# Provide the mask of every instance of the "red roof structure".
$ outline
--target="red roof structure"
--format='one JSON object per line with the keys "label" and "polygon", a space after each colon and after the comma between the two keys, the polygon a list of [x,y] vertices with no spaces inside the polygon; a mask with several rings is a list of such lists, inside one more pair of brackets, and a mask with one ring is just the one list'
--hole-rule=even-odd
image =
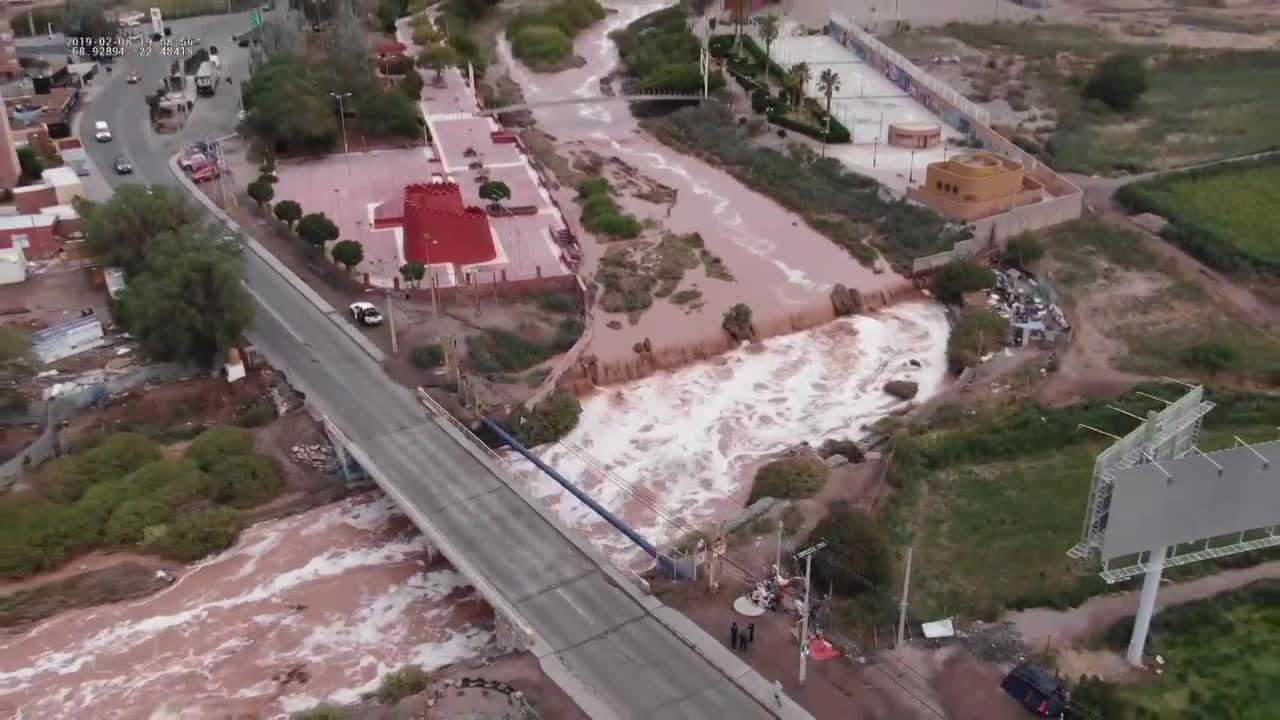
{"label": "red roof structure", "polygon": [[420,183],[406,186],[400,209],[391,204],[385,204],[376,209],[374,216],[374,229],[403,228],[405,261],[436,265],[446,264],[471,265],[494,261],[499,257],[486,212],[482,208],[464,206],[460,188],[456,183]]}

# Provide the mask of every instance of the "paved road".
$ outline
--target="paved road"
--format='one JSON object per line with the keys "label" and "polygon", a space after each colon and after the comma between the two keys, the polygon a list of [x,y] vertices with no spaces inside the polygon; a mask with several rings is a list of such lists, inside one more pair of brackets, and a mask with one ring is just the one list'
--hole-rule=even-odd
{"label": "paved road", "polygon": [[[661,623],[645,606],[503,482],[480,457],[429,419],[407,390],[392,383],[375,363],[332,322],[254,253],[246,253],[246,279],[257,305],[252,339],[307,397],[367,453],[413,507],[406,510],[427,519],[465,552],[465,560],[538,633],[543,666],[562,685],[584,684],[621,717],[744,719],[770,716],[748,694]],[[106,119],[117,138],[101,145],[88,136],[83,140],[98,168],[109,168],[111,158],[120,151],[133,159],[137,174],[132,178],[106,177],[112,186],[128,181],[175,185],[166,159],[186,140],[229,133],[237,104],[235,94],[224,91],[198,103],[189,130],[180,137],[155,137],[147,126],[144,93],[158,84],[169,61],[157,57],[120,62],[86,111],[80,132],[91,137],[93,122]],[[173,22],[175,32],[199,34],[224,52],[224,67],[238,80],[244,77],[248,53],[223,40],[246,23],[243,15]],[[132,64],[143,72],[144,82],[134,86],[125,85],[122,68]],[[719,644],[698,630],[684,630],[686,636],[706,643],[716,653]]]}

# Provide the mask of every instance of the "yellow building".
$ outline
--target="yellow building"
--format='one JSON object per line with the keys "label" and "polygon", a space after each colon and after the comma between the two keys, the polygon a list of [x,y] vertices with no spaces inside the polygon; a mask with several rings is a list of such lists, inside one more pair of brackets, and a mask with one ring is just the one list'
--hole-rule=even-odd
{"label": "yellow building", "polygon": [[949,219],[959,221],[973,221],[1037,202],[1043,197],[1043,186],[1037,181],[1025,175],[1022,165],[1016,161],[990,152],[975,152],[955,156],[945,161],[928,164],[923,185],[908,188],[908,197],[934,209]]}

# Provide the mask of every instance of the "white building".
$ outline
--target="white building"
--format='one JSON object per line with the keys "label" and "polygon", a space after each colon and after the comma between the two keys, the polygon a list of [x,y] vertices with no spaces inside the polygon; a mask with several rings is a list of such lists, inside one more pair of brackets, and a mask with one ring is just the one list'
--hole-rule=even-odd
{"label": "white building", "polygon": [[21,246],[16,244],[7,248],[0,248],[0,285],[17,284],[25,281],[28,275],[26,258]]}

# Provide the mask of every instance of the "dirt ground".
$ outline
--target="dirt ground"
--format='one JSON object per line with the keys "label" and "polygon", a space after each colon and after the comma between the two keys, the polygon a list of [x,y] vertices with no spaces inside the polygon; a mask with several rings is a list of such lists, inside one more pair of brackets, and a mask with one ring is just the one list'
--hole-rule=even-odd
{"label": "dirt ground", "polygon": [[16,326],[24,330],[33,331],[77,319],[82,309],[93,308],[95,316],[109,324],[108,297],[104,289],[94,289],[84,268],[60,268],[32,275],[25,283],[0,286],[0,323]]}

